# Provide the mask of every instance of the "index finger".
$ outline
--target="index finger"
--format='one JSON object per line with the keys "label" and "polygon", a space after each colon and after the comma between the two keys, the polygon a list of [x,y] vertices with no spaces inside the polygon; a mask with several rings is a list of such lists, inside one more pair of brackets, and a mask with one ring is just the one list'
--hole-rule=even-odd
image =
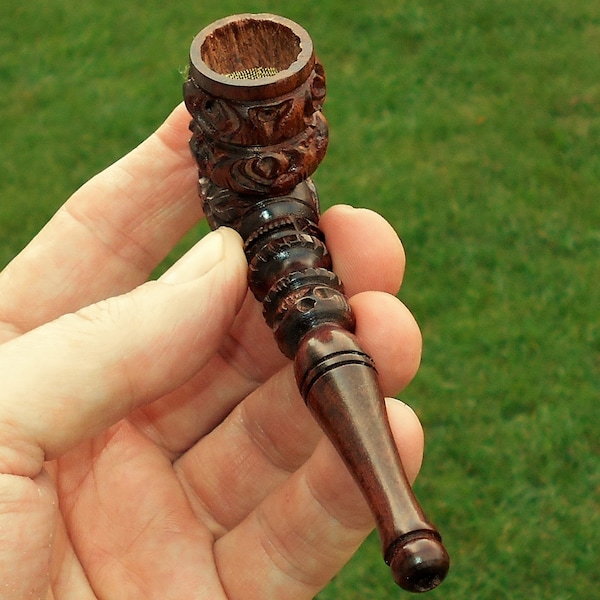
{"label": "index finger", "polygon": [[156,132],[130,153],[82,186],[61,208],[18,257],[14,259],[0,276],[0,321],[11,324],[20,332],[28,331],[66,312],[72,312],[91,303],[132,289],[143,282],[185,232],[201,218],[202,212],[196,189],[197,171],[188,147],[188,131],[189,115],[182,103],[171,114]]}

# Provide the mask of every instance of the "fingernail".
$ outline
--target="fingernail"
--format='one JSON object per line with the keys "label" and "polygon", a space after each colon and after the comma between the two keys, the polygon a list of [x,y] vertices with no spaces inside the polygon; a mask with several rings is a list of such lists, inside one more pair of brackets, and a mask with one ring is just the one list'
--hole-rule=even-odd
{"label": "fingernail", "polygon": [[356,209],[354,206],[347,204],[337,204],[333,206],[335,206],[336,210],[346,212],[348,213],[356,211]]}
{"label": "fingernail", "polygon": [[390,400],[392,400],[396,402],[415,414],[416,414],[416,411],[409,405],[399,398],[390,398]]}
{"label": "fingernail", "polygon": [[177,285],[189,282],[203,276],[215,267],[223,258],[225,254],[225,241],[223,232],[220,230],[216,230],[209,233],[197,243],[159,278],[159,281],[171,285]]}

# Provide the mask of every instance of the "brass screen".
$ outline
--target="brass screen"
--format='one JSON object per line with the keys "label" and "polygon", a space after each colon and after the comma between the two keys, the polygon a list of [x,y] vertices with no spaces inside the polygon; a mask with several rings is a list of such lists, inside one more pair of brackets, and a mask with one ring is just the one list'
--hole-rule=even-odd
{"label": "brass screen", "polygon": [[243,70],[231,72],[226,74],[228,78],[240,80],[255,80],[276,75],[279,71],[279,69],[272,67],[265,67],[259,66]]}

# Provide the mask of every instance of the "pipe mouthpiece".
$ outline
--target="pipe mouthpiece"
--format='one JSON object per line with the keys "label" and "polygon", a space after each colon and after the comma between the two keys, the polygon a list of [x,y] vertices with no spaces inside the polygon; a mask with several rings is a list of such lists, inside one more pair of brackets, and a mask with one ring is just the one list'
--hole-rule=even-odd
{"label": "pipe mouthpiece", "polygon": [[391,547],[387,554],[386,561],[390,566],[395,582],[405,590],[416,593],[420,593],[432,590],[442,582],[448,573],[450,561],[448,554],[441,542],[434,532],[418,532],[423,535],[419,537],[411,536],[407,539],[400,539]]}

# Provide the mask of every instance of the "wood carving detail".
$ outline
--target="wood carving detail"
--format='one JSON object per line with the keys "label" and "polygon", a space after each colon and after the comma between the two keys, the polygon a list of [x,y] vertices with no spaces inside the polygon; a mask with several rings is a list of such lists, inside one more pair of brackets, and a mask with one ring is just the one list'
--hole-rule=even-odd
{"label": "wood carving detail", "polygon": [[315,57],[310,37],[300,26],[286,19],[270,15],[239,15],[215,22],[197,35],[190,50],[190,75],[184,86],[185,103],[192,117],[190,147],[199,167],[199,192],[210,227],[228,226],[237,230],[244,239],[250,289],[263,305],[264,316],[283,354],[294,360],[297,385],[312,413],[339,452],[370,505],[378,527],[384,558],[391,568],[396,583],[408,590],[419,593],[436,587],[446,575],[450,561],[435,527],[427,520],[408,484],[389,426],[373,360],[362,349],[353,334],[356,321],[338,276],[332,271],[332,262],[319,226],[320,209],[316,189],[310,177],[325,155],[328,137],[327,124],[321,111],[325,98],[325,74]]}
{"label": "wood carving detail", "polygon": [[200,171],[217,185],[244,194],[267,194],[278,195],[292,189],[311,175],[322,160],[326,152],[328,137],[327,123],[321,111],[325,95],[325,78],[322,66],[317,62],[311,76],[291,93],[275,98],[249,103],[215,97],[200,88],[192,78],[188,79],[183,87],[187,109],[195,117],[190,126],[193,136],[193,152],[197,159]]}

